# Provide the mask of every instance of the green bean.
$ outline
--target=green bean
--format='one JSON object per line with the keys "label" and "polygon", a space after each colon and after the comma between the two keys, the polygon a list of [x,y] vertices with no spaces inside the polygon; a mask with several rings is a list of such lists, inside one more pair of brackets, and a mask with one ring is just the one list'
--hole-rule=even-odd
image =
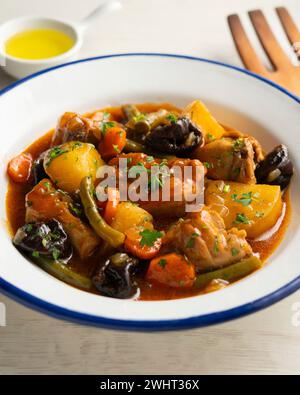
{"label": "green bean", "polygon": [[161,124],[163,124],[166,122],[166,118],[169,113],[167,110],[162,109],[156,112],[148,114],[143,114],[133,105],[123,105],[123,111],[126,116],[128,120],[127,127],[131,129],[140,134],[146,134]]}
{"label": "green bean", "polygon": [[147,149],[146,148],[144,145],[127,138],[126,143],[126,147],[125,145],[124,151],[128,153],[145,153]]}
{"label": "green bean", "polygon": [[158,126],[162,124],[166,123],[166,118],[168,114],[169,114],[167,110],[162,109],[157,112],[152,113],[147,115],[147,122],[149,123],[150,129],[150,130],[154,129]]}
{"label": "green bean", "polygon": [[120,247],[124,243],[125,239],[125,235],[109,226],[102,217],[99,213],[96,203],[94,199],[93,192],[94,187],[91,177],[85,177],[82,181],[80,187],[80,195],[82,203],[83,204],[85,213],[92,227],[98,235],[100,237],[110,245],[115,248]]}
{"label": "green bean", "polygon": [[138,110],[136,106],[132,105],[128,104],[130,105],[126,105],[122,106],[122,109],[125,115],[128,120],[128,121],[132,120],[140,115],[141,115],[140,111]]}
{"label": "green bean", "polygon": [[250,274],[256,270],[262,267],[262,263],[256,256],[251,256],[251,257],[243,260],[226,268],[214,271],[209,273],[203,274],[198,276],[195,283],[195,288],[203,288],[211,283],[211,281],[219,279],[227,281],[231,283],[244,277]]}
{"label": "green bean", "polygon": [[158,126],[166,123],[166,118],[168,114],[169,113],[165,110],[160,110],[157,112],[152,113],[144,115],[144,120],[139,117],[138,117],[131,121],[131,125],[129,125],[130,128],[130,126],[138,133],[146,135]]}
{"label": "green bean", "polygon": [[135,105],[126,105],[122,107],[123,111],[126,116],[128,120],[128,122],[126,126],[130,129],[131,129],[140,134],[147,134],[150,130],[150,128],[145,115],[140,112]]}
{"label": "green bean", "polygon": [[77,273],[71,269],[67,265],[62,262],[58,261],[53,261],[45,258],[41,257],[35,259],[35,262],[44,270],[58,279],[65,282],[70,285],[86,290],[90,290],[92,286],[92,282],[89,278],[84,276]]}

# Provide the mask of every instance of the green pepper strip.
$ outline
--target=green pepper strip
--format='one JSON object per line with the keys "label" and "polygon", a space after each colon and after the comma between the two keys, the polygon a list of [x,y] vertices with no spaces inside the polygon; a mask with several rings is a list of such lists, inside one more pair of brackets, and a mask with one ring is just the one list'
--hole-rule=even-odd
{"label": "green pepper strip", "polygon": [[54,261],[44,258],[40,256],[39,258],[35,259],[35,261],[41,268],[47,272],[60,280],[65,282],[70,285],[86,290],[90,290],[92,286],[92,281],[87,277],[81,275],[75,272],[62,262],[58,261]]}
{"label": "green pepper strip", "polygon": [[93,195],[94,186],[91,177],[85,177],[82,181],[80,187],[80,195],[82,203],[84,207],[85,213],[92,227],[99,236],[110,245],[115,248],[121,247],[125,240],[125,235],[122,233],[114,229],[105,222],[101,215],[100,215],[95,201]]}
{"label": "green pepper strip", "polygon": [[195,288],[203,288],[211,283],[211,281],[219,279],[227,281],[231,283],[244,277],[261,268],[263,263],[255,256],[251,256],[251,257],[243,260],[226,268],[204,274],[198,276],[195,283]]}

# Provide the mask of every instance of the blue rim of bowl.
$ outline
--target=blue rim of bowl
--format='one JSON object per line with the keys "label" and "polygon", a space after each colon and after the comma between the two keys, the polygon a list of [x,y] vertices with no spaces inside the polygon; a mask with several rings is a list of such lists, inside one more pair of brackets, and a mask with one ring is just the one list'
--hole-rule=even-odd
{"label": "blue rim of bowl", "polygon": [[[231,309],[209,314],[175,320],[166,320],[148,321],[111,319],[103,317],[80,313],[54,305],[36,297],[18,288],[1,278],[0,279],[0,289],[3,293],[22,304],[56,318],[63,319],[77,323],[112,329],[151,331],[158,331],[188,329],[207,326],[225,322],[251,314],[270,306],[283,299],[300,289],[300,276],[291,282],[274,292],[264,297],[244,305]],[[271,86],[280,91],[295,101],[300,104],[300,98],[296,96],[277,84],[261,76],[244,69],[221,62],[208,59],[184,55],[157,53],[123,53],[119,54],[107,55],[78,60],[57,66],[38,72],[12,84],[0,91],[1,96],[20,85],[43,74],[45,74],[57,69],[67,67],[76,64],[111,58],[126,57],[155,57],[181,59],[211,64],[234,70],[252,77],[261,81]]]}

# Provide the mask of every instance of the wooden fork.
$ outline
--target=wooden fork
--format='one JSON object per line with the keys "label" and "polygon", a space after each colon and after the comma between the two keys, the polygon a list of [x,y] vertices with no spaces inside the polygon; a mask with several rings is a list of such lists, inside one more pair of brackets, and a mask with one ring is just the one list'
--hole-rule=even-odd
{"label": "wooden fork", "polygon": [[[293,65],[292,61],[284,51],[274,35],[262,11],[257,10],[249,12],[250,19],[263,48],[273,67],[273,70],[268,70],[263,64],[256,53],[247,35],[238,15],[229,15],[228,21],[235,44],[241,58],[246,68],[252,71],[272,80],[300,96],[300,67]],[[290,43],[293,47],[295,51],[300,49],[300,32],[286,8],[282,7],[275,9]]]}

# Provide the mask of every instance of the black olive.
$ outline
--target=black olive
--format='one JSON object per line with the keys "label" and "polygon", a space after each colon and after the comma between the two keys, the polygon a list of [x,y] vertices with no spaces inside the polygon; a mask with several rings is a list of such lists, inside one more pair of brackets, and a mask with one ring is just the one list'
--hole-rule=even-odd
{"label": "black olive", "polygon": [[48,152],[44,152],[33,162],[32,172],[34,180],[34,184],[36,185],[42,180],[49,177],[48,176],[44,169],[44,159],[47,153]]}
{"label": "black olive", "polygon": [[263,161],[259,163],[256,169],[255,173],[257,180],[258,184],[279,185],[283,191],[289,184],[292,177],[294,173],[294,169],[293,164],[289,156],[287,147],[283,145],[278,145],[280,146],[275,147],[273,151],[269,153]]}
{"label": "black olive", "polygon": [[70,260],[73,253],[73,249],[69,239],[62,226],[57,220],[54,219],[47,222],[29,223],[20,228],[17,232],[13,240],[15,246],[27,255],[35,258],[44,257],[53,260],[57,260],[66,262]]}
{"label": "black olive", "polygon": [[109,258],[104,265],[100,267],[93,278],[93,282],[97,289],[104,295],[114,298],[125,299],[133,297],[137,292],[137,286],[133,278],[139,262],[138,259],[132,257],[124,253],[117,253]]}
{"label": "black olive", "polygon": [[147,135],[145,143],[149,148],[159,152],[183,156],[187,155],[200,145],[203,141],[203,135],[200,129],[187,118],[182,117],[166,125],[160,125],[154,129]]}

